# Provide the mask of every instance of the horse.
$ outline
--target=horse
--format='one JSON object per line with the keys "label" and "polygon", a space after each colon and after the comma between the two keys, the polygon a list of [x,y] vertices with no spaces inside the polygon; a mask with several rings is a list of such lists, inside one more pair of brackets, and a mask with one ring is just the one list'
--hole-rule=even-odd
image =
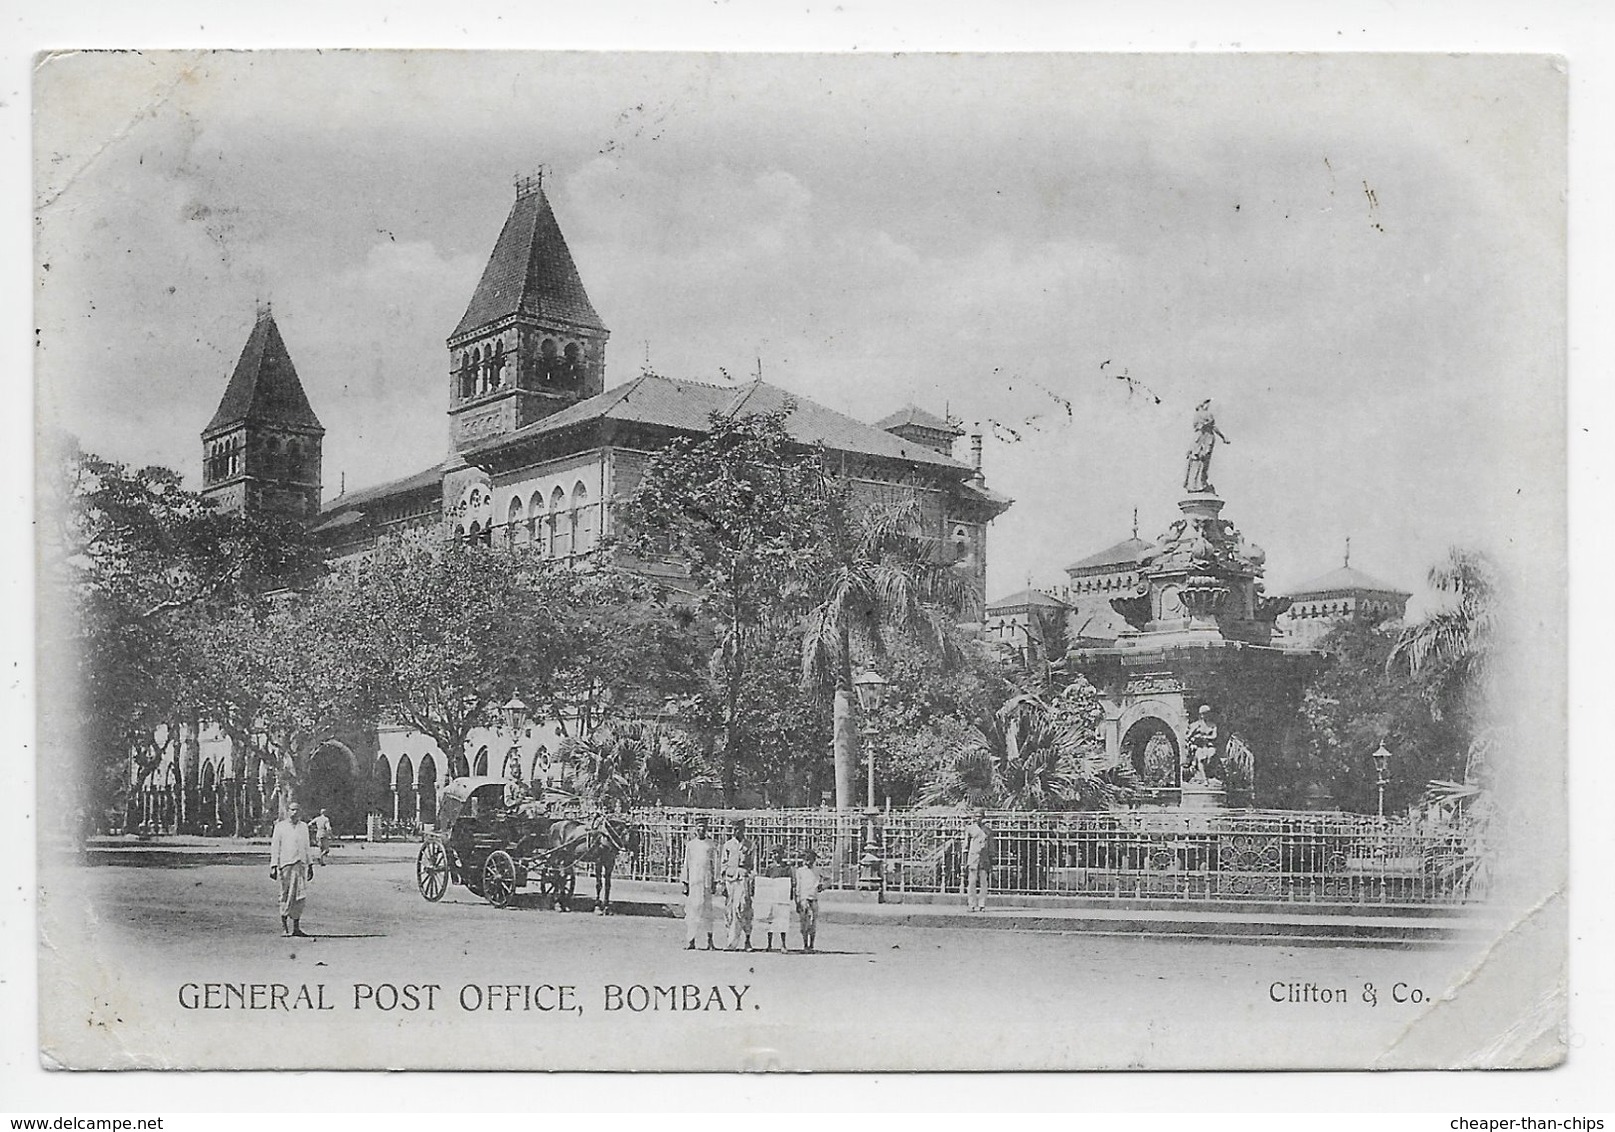
{"label": "horse", "polygon": [[638,851],[638,828],[622,816],[598,812],[582,819],[565,817],[550,821],[544,830],[524,843],[524,855],[545,861],[540,880],[541,893],[552,897],[556,911],[569,912],[569,900],[575,889],[575,867],[580,862],[591,863],[595,884],[595,911],[597,915],[609,915],[612,877],[618,856],[625,851],[631,855]]}
{"label": "horse", "polygon": [[637,854],[639,847],[639,828],[629,820],[619,815],[599,813],[592,819],[588,836],[588,846],[580,859],[591,861],[595,885],[595,915],[611,915],[611,886],[613,873],[619,855],[625,852],[631,856]]}

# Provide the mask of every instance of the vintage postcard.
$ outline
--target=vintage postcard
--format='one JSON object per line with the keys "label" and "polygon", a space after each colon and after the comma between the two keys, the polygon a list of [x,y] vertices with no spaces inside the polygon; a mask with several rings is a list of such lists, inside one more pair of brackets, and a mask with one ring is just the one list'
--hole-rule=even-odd
{"label": "vintage postcard", "polygon": [[42,55],[35,69],[39,1057],[57,1069],[947,1070],[1529,1068],[1566,1059],[1566,65],[1547,55],[944,55],[197,51]]}

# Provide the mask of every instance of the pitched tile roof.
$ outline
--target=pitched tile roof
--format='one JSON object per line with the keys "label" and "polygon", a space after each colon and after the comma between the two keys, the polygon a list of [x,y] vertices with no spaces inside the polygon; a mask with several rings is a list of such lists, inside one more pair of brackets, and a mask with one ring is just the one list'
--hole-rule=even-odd
{"label": "pitched tile roof", "polygon": [[1133,536],[1064,568],[1068,574],[1077,572],[1131,564],[1137,562],[1142,552],[1152,544]]}
{"label": "pitched tile roof", "polygon": [[898,411],[876,422],[873,427],[891,432],[905,426],[913,426],[945,433],[956,436],[962,435],[962,429],[910,403]]}
{"label": "pitched tile roof", "polygon": [[321,527],[340,525],[333,518],[346,512],[361,513],[364,506],[381,499],[393,497],[440,486],[443,473],[441,460],[430,467],[414,474],[355,491],[345,493],[325,502],[321,509],[322,516],[332,517]]}
{"label": "pitched tile roof", "polygon": [[1013,498],[972,480],[966,480],[960,486],[961,493],[967,498],[974,497],[977,501],[996,509],[1000,513],[1014,503]]}
{"label": "pitched tile roof", "polygon": [[811,400],[759,380],[743,388],[728,412],[769,412],[783,407],[789,401],[797,406],[787,419],[786,426],[792,438],[805,443],[821,443],[829,450],[877,456],[961,470],[968,466],[949,456],[854,419]]}
{"label": "pitched tile roof", "polygon": [[1348,566],[1341,566],[1291,591],[1285,596],[1338,593],[1345,591],[1363,591],[1411,596],[1410,591],[1405,591],[1396,586],[1379,580]]}
{"label": "pitched tile roof", "polygon": [[236,365],[217,410],[203,432],[204,436],[216,430],[246,421],[286,424],[304,428],[323,429],[304,392],[272,314],[266,309],[260,312]]}
{"label": "pitched tile roof", "polygon": [[570,407],[507,435],[489,439],[464,450],[467,456],[495,451],[504,446],[594,420],[630,421],[694,432],[706,431],[711,412],[742,415],[778,410],[790,401],[796,406],[785,422],[790,437],[804,444],[822,443],[829,450],[882,457],[959,471],[967,470],[966,465],[934,450],[850,418],[813,401],[758,380],[742,387],[722,387],[647,374]]}
{"label": "pitched tile roof", "polygon": [[1069,608],[1067,603],[1058,598],[1033,588],[1029,588],[988,603],[985,607],[985,612],[990,613],[1015,611],[1036,606],[1052,608]]}
{"label": "pitched tile roof", "polygon": [[450,338],[454,338],[518,312],[547,320],[557,320],[601,330],[606,329],[591,303],[549,203],[541,187],[519,193],[499,235],[474,295]]}

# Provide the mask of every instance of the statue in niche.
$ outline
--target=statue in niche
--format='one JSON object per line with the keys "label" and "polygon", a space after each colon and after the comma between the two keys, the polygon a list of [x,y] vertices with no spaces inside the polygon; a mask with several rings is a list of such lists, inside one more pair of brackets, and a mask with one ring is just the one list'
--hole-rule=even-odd
{"label": "statue in niche", "polygon": [[1186,458],[1185,490],[1191,493],[1214,493],[1215,489],[1209,480],[1209,467],[1216,441],[1220,439],[1225,444],[1230,442],[1217,426],[1211,407],[1211,399],[1207,398],[1196,406],[1193,423],[1195,434]]}
{"label": "statue in niche", "polygon": [[1183,768],[1184,781],[1202,785],[1221,778],[1221,770],[1217,754],[1218,726],[1210,720],[1210,706],[1201,704],[1198,713],[1198,718],[1188,726],[1185,736],[1186,753]]}

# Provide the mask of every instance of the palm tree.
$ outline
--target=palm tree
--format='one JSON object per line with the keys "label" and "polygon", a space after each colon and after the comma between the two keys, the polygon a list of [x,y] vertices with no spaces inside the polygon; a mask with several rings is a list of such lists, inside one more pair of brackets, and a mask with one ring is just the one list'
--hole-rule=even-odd
{"label": "palm tree", "polygon": [[1480,552],[1455,547],[1449,551],[1447,560],[1431,569],[1428,582],[1437,590],[1450,596],[1451,601],[1403,630],[1387,661],[1387,668],[1400,668],[1423,681],[1433,718],[1453,715],[1473,721],[1466,759],[1465,781],[1480,780],[1492,738],[1491,729],[1479,715],[1494,695],[1498,579],[1493,561]]}
{"label": "palm tree", "polygon": [[883,655],[888,632],[907,634],[950,657],[959,654],[953,628],[957,616],[974,610],[980,600],[968,578],[954,569],[948,544],[924,534],[919,503],[911,498],[874,506],[855,514],[844,491],[826,507],[820,550],[799,573],[798,583],[809,607],[804,635],[802,663],[804,685],[833,690],[833,734],[837,809],[852,809],[856,748],[852,663],[855,650],[876,657]]}
{"label": "palm tree", "polygon": [[958,750],[938,772],[922,800],[927,805],[955,805],[1006,810],[1036,811],[1108,809],[1127,799],[1136,783],[1131,767],[1106,763],[1097,734],[1093,688],[1080,680],[1052,699],[1029,693],[1013,697],[991,717],[970,728]]}
{"label": "palm tree", "polygon": [[1412,675],[1429,679],[1435,713],[1463,704],[1470,696],[1489,693],[1492,675],[1497,616],[1497,575],[1492,561],[1480,552],[1455,547],[1449,551],[1447,560],[1431,569],[1428,582],[1437,590],[1452,597],[1451,602],[1405,628],[1390,655],[1387,666],[1401,666]]}
{"label": "palm tree", "polygon": [[643,801],[660,800],[715,783],[702,768],[699,749],[682,731],[662,726],[658,721],[628,720],[603,725],[586,738],[569,738],[561,744],[560,756],[569,765],[561,789],[589,808],[611,812],[624,811]]}

